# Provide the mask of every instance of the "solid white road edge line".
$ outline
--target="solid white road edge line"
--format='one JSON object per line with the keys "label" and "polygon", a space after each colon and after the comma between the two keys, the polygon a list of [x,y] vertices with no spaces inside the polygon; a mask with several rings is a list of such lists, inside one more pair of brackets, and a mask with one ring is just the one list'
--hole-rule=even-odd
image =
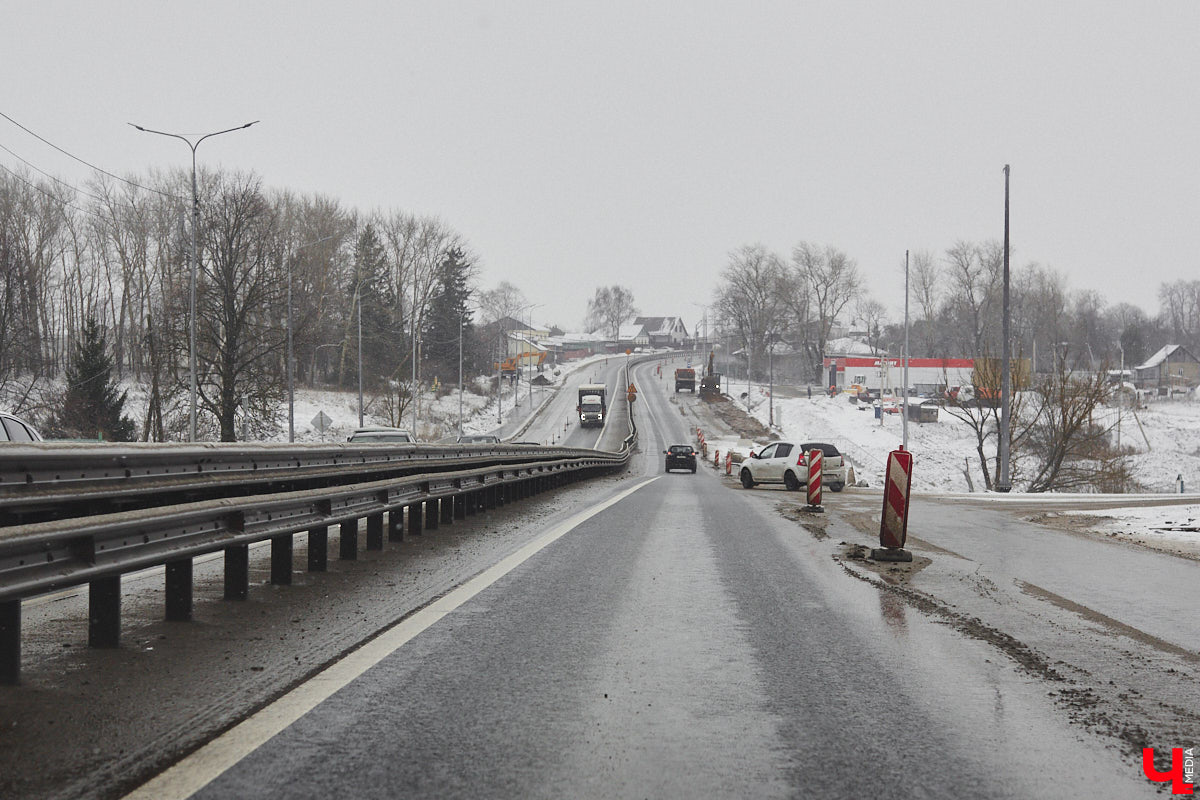
{"label": "solid white road edge line", "polygon": [[260,746],[379,662],[546,547],[592,517],[656,480],[656,476],[641,482],[598,505],[577,513],[470,580],[426,606],[343,658],[127,795],[123,800],[183,800],[198,791]]}

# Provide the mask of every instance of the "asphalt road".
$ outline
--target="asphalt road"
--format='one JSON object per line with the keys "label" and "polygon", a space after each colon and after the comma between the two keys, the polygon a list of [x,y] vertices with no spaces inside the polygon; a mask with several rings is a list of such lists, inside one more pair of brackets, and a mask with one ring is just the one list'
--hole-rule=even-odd
{"label": "asphalt road", "polygon": [[780,491],[740,491],[710,472],[662,474],[661,452],[667,444],[692,440],[680,406],[697,400],[673,397],[648,365],[634,368],[641,450],[628,480],[596,484],[590,505],[548,527],[543,536],[378,638],[358,665],[321,674],[145,787],[145,797],[249,798],[254,797],[815,797],[1025,798],[1082,796],[1124,798],[1158,793],[1109,741],[1071,724],[1044,684],[990,644],[920,612],[873,584],[853,578],[829,550],[846,525],[834,511],[808,528],[779,513],[797,506],[797,496]]}

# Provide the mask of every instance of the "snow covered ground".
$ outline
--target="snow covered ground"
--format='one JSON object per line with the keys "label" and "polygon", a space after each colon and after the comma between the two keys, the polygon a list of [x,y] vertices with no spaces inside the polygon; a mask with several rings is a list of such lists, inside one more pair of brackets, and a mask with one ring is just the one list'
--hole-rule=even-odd
{"label": "snow covered ground", "polygon": [[1157,549],[1190,554],[1200,559],[1200,504],[1186,505],[1129,507],[1097,511],[1087,510],[1065,511],[1063,515],[1098,519],[1089,520],[1089,529],[1100,534],[1151,546]]}
{"label": "snow covered ground", "polygon": [[[902,444],[901,416],[884,414],[881,425],[870,407],[849,402],[845,394],[833,398],[823,395],[796,398],[776,397],[774,403],[775,424],[771,438],[832,442],[853,462],[858,478],[877,488],[881,485],[888,452]],[[1200,401],[1176,400],[1151,402],[1147,408],[1121,412],[1121,446],[1131,449],[1136,477],[1148,493],[1178,494],[1177,479],[1182,478],[1186,492],[1200,491]],[[1058,512],[1088,518],[1087,528],[1100,534],[1200,558],[1200,505],[1149,505],[1154,499],[1143,495],[1106,495],[1106,500],[1130,500],[1127,507]],[[914,454],[913,483],[914,492],[965,493],[970,489],[963,469],[969,459],[976,493],[982,490],[974,434],[966,424],[942,412],[937,423],[909,423],[909,450]],[[768,442],[736,439],[707,436],[710,455],[714,449],[744,455]],[[766,426],[769,408],[765,387],[754,386],[749,413]],[[1041,498],[1050,509],[1073,495],[1023,495]],[[1007,495],[987,495],[999,502],[1023,496],[1018,493]],[[1104,409],[1115,424],[1117,409]]]}

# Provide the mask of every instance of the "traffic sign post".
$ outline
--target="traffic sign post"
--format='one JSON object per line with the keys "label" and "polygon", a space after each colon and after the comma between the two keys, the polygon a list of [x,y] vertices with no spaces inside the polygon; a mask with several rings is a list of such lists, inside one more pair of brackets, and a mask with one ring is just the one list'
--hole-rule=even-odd
{"label": "traffic sign post", "polygon": [[811,513],[825,513],[821,504],[822,488],[823,451],[819,449],[813,449],[808,454],[808,473],[806,489],[808,505],[801,509]]}
{"label": "traffic sign post", "polygon": [[912,467],[912,454],[902,447],[888,454],[880,532],[880,543],[883,547],[871,550],[871,557],[877,561],[908,562],[913,561],[911,552],[903,549],[906,539]]}
{"label": "traffic sign post", "polygon": [[325,434],[329,429],[333,421],[322,409],[311,421],[312,426],[316,429],[323,439]]}

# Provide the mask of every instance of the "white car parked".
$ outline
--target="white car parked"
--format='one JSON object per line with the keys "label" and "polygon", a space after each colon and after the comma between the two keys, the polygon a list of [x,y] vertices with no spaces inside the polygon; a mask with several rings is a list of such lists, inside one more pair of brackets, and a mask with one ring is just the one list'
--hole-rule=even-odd
{"label": "white car parked", "polygon": [[777,440],[768,444],[759,451],[742,462],[740,476],[743,487],[749,489],[758,484],[783,484],[788,490],[795,491],[807,485],[808,467],[807,453],[815,449],[822,450],[822,485],[834,492],[841,492],[846,485],[853,485],[855,481],[854,469],[833,444],[814,442],[799,444]]}
{"label": "white car parked", "polygon": [[768,444],[741,463],[740,478],[743,487],[749,489],[758,484],[782,484],[789,490],[794,491],[807,484],[807,459],[804,450],[796,443],[781,441],[776,441]]}

